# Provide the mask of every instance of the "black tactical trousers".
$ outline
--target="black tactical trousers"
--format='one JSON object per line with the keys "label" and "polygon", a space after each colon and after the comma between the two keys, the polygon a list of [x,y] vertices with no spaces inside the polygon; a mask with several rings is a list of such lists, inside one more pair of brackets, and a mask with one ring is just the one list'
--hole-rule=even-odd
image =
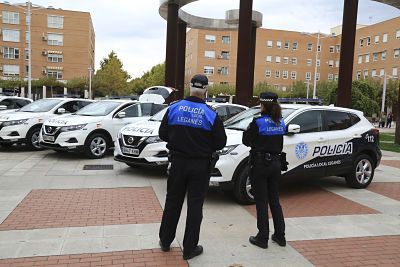
{"label": "black tactical trousers", "polygon": [[285,224],[282,209],[279,200],[279,182],[281,175],[281,164],[279,160],[272,160],[268,166],[263,162],[254,162],[251,175],[251,185],[256,204],[257,216],[257,226],[259,231],[257,236],[263,239],[269,239],[268,205],[269,205],[273,219],[275,235],[284,237],[285,233]]}
{"label": "black tactical trousers", "polygon": [[167,185],[167,195],[159,235],[161,242],[165,245],[170,245],[174,239],[176,234],[176,230],[185,196],[187,192],[187,213],[185,233],[183,243],[184,249],[184,253],[190,253],[198,245],[201,222],[203,217],[202,210],[204,201],[209,185],[210,174],[209,173],[209,167],[210,161],[207,159],[189,159],[173,157],[169,174]]}

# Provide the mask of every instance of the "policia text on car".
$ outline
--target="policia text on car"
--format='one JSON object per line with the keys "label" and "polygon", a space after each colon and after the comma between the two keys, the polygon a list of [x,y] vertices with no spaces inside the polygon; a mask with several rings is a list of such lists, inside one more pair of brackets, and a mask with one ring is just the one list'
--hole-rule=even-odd
{"label": "policia text on car", "polygon": [[202,246],[198,245],[204,199],[209,185],[210,175],[210,166],[213,160],[212,154],[226,145],[226,135],[222,122],[214,110],[205,104],[204,99],[207,91],[208,81],[207,77],[203,75],[196,75],[191,79],[190,90],[190,96],[183,100],[171,104],[160,125],[159,134],[160,138],[165,141],[170,152],[171,166],[168,178],[166,201],[159,234],[162,251],[168,251],[171,243],[175,237],[177,226],[185,196],[187,192],[187,213],[186,226],[183,244],[184,249],[183,254],[184,259],[189,259],[201,254],[203,250]]}
{"label": "policia text on car", "polygon": [[260,94],[261,110],[261,116],[253,119],[248,128],[243,135],[243,144],[251,147],[249,162],[249,172],[252,190],[256,204],[258,235],[250,237],[249,242],[262,248],[268,248],[269,233],[268,210],[268,203],[272,214],[275,232],[272,236],[272,240],[282,246],[286,246],[285,233],[285,224],[282,209],[279,200],[279,196],[278,187],[282,169],[287,169],[286,156],[282,153],[283,145],[283,137],[286,131],[286,127],[282,117],[281,107],[277,101],[278,97],[275,93],[268,93],[268,92]]}

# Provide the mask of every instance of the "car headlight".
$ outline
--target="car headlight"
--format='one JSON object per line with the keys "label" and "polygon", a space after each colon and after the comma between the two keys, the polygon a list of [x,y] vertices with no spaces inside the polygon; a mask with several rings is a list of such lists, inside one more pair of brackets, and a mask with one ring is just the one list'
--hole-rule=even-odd
{"label": "car headlight", "polygon": [[234,150],[238,145],[232,145],[224,147],[222,150],[217,151],[218,154],[220,155],[224,155],[228,154]]}
{"label": "car headlight", "polygon": [[61,127],[60,131],[62,132],[75,131],[83,129],[87,124],[79,124],[81,125],[77,125],[65,126]]}
{"label": "car headlight", "polygon": [[153,137],[148,137],[146,141],[146,142],[150,144],[155,143],[163,142],[164,141],[160,139],[159,136],[151,136]]}
{"label": "car headlight", "polygon": [[24,119],[20,120],[15,120],[3,122],[3,124],[1,124],[5,127],[10,126],[20,125],[23,124],[27,121],[29,120],[27,119]]}

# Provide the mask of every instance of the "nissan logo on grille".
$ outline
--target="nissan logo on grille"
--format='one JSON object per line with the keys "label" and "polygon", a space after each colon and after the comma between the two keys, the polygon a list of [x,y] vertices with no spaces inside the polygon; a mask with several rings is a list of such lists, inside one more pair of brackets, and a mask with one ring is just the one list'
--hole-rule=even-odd
{"label": "nissan logo on grille", "polygon": [[133,137],[129,137],[127,141],[129,143],[127,144],[132,144],[134,142],[134,138]]}

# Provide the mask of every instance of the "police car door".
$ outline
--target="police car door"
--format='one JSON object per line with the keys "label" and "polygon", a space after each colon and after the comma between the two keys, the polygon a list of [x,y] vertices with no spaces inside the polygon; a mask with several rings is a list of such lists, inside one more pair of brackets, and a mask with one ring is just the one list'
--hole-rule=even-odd
{"label": "police car door", "polygon": [[323,111],[319,110],[307,110],[298,114],[292,119],[286,125],[295,124],[300,126],[300,132],[296,134],[289,134],[285,136],[284,143],[284,150],[287,154],[287,161],[289,162],[288,171],[285,175],[304,176],[325,176],[325,168],[324,163],[321,163],[321,159],[314,154],[316,149],[327,144],[328,139],[324,130],[324,126]]}
{"label": "police car door", "polygon": [[113,133],[113,138],[117,138],[116,137],[121,128],[130,123],[134,122],[138,119],[137,118],[141,116],[141,111],[139,102],[129,106],[123,109],[117,113],[114,117],[112,121]]}

